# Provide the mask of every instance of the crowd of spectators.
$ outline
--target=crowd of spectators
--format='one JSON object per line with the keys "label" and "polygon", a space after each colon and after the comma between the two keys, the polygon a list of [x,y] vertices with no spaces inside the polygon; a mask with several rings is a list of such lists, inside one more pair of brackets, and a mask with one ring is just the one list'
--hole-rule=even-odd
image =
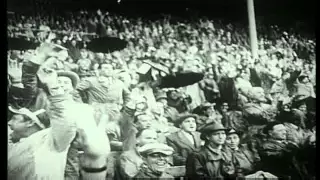
{"label": "crowd of spectators", "polygon": [[[36,50],[8,50],[8,89],[10,118],[8,124],[10,133],[9,160],[9,176],[16,178],[23,177],[49,177],[53,179],[87,179],[106,177],[105,160],[110,151],[121,152],[114,165],[114,178],[173,178],[171,173],[167,171],[168,167],[185,166],[185,176],[190,178],[215,177],[233,178],[246,176],[283,177],[315,177],[314,163],[315,147],[315,105],[314,107],[316,80],[315,41],[292,31],[285,32],[276,26],[266,27],[258,23],[258,58],[252,58],[247,27],[240,24],[217,22],[204,18],[197,21],[178,21],[169,16],[153,21],[140,18],[129,18],[99,10],[95,12],[83,11],[50,16],[40,15],[35,16],[13,15],[8,19],[8,37],[17,37],[42,43]],[[175,88],[158,88],[164,75],[189,72],[205,74],[201,81],[185,87]],[[86,47],[92,39],[105,36],[117,37],[128,42],[127,48],[114,52],[93,52]],[[46,168],[47,164],[55,168],[50,173]],[[52,143],[49,151],[43,144]],[[156,66],[144,62],[145,59],[160,66]],[[35,167],[27,170],[23,166]],[[61,98],[62,95],[70,98]]]}

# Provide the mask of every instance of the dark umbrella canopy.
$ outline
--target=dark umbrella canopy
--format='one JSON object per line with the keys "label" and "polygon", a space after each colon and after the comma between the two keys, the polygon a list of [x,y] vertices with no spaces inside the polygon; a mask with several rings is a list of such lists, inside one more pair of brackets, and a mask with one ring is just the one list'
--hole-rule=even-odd
{"label": "dark umbrella canopy", "polygon": [[100,53],[108,53],[121,50],[125,48],[127,46],[127,42],[118,38],[114,37],[103,37],[101,38],[93,39],[92,41],[88,43],[87,48],[88,49],[93,52]]}
{"label": "dark umbrella canopy", "polygon": [[8,49],[11,50],[21,50],[36,49],[39,45],[39,43],[35,42],[28,41],[24,39],[20,38],[8,38]]}
{"label": "dark umbrella canopy", "polygon": [[177,88],[186,86],[191,85],[200,81],[204,78],[204,75],[200,73],[188,72],[184,72],[182,73],[177,73],[174,75],[168,75],[162,78],[161,82],[159,86],[161,88],[168,88],[172,87],[173,88]]}

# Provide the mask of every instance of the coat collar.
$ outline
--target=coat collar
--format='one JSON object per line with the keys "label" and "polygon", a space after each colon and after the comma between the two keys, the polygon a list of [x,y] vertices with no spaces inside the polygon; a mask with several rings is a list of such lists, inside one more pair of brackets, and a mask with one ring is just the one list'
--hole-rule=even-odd
{"label": "coat collar", "polygon": [[193,144],[195,145],[191,144],[190,140],[186,137],[182,131],[183,130],[179,131],[178,130],[177,135],[181,140],[181,142],[194,150],[198,147],[202,146],[201,145],[201,142],[199,138],[196,136],[196,132],[192,132],[191,135],[193,136],[194,142],[196,144]]}
{"label": "coat collar", "polygon": [[210,146],[206,145],[204,148],[209,161],[215,161],[223,159],[222,154],[223,149],[219,150],[211,148]]}

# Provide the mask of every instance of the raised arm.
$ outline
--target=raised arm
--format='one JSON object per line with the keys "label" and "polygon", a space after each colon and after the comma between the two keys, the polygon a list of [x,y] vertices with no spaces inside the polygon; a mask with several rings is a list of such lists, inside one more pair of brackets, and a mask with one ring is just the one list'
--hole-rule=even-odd
{"label": "raised arm", "polygon": [[55,147],[58,152],[61,152],[67,149],[75,137],[77,128],[76,123],[76,118],[72,116],[77,113],[77,111],[71,102],[70,98],[69,100],[65,95],[54,95],[49,97],[50,103],[50,112],[49,114],[52,132],[52,136]]}

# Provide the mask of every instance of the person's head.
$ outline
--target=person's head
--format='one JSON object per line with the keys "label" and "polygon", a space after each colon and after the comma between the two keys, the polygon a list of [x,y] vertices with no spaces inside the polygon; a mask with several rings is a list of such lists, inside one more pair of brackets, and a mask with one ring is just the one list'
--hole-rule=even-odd
{"label": "person's head", "polygon": [[200,130],[201,131],[201,135],[200,138],[205,141],[206,141],[206,144],[210,144],[214,146],[220,146],[224,144],[226,139],[226,129],[222,124],[213,122],[215,123],[213,123],[207,124],[205,127]]}
{"label": "person's head", "polygon": [[16,140],[18,140],[22,138],[25,138],[36,132],[41,130],[49,126],[49,124],[45,124],[45,123],[40,121],[37,116],[45,111],[41,110],[34,112],[34,113],[29,110],[25,108],[20,109],[16,110],[11,107],[9,107],[9,111],[12,113],[12,117],[10,119],[8,123],[8,125],[12,131],[13,131],[11,136]]}
{"label": "person's head", "polygon": [[306,103],[302,103],[298,105],[297,108],[299,110],[303,112],[307,112],[307,107]]}
{"label": "person's head", "polygon": [[63,43],[67,42],[68,38],[68,36],[64,36],[62,40],[62,42],[65,42]]}
{"label": "person's head", "polygon": [[71,79],[65,76],[59,76],[58,78],[58,82],[60,86],[61,87],[63,88],[65,92],[69,93],[73,91],[74,90],[73,88]]}
{"label": "person's head", "polygon": [[229,104],[227,102],[223,102],[221,106],[221,111],[223,112],[227,112],[229,109]]}
{"label": "person's head", "polygon": [[175,121],[175,125],[181,129],[186,132],[192,132],[196,131],[196,126],[197,128],[196,122],[198,118],[198,116],[191,114],[185,114],[187,115],[183,115],[180,117]]}
{"label": "person's head", "polygon": [[246,80],[249,80],[250,78],[250,76],[249,72],[248,72],[245,70],[243,70],[240,75],[240,77]]}
{"label": "person's head", "polygon": [[167,106],[167,94],[165,92],[161,92],[157,94],[156,97],[156,101],[163,104],[165,106]]}
{"label": "person's head", "polygon": [[73,39],[71,42],[71,45],[75,47],[77,45],[77,41]]}
{"label": "person's head", "polygon": [[167,102],[167,98],[160,98],[156,100],[158,101],[157,102],[161,103],[165,106],[167,106],[168,100]]}
{"label": "person's head", "polygon": [[231,130],[227,133],[226,144],[228,146],[232,149],[237,149],[240,143],[240,137],[238,133],[233,129]]}
{"label": "person's head", "polygon": [[60,86],[64,91],[66,93],[70,93],[74,90],[78,83],[80,79],[79,78],[77,74],[73,72],[69,71],[62,71],[58,72],[58,82]]}
{"label": "person's head", "polygon": [[109,77],[113,75],[114,69],[112,65],[111,64],[103,63],[102,65],[101,63],[100,70],[100,75],[102,76]]}
{"label": "person's head", "polygon": [[136,125],[137,129],[143,130],[141,129],[147,129],[151,127],[151,122],[153,118],[152,115],[145,113],[139,113],[134,116],[134,124]]}
{"label": "person's head", "polygon": [[214,107],[215,105],[216,104],[212,104],[207,102],[202,105],[204,114],[207,116],[208,116],[212,115],[215,111]]}
{"label": "person's head", "polygon": [[282,123],[278,122],[270,122],[263,130],[264,132],[268,137],[269,138],[277,140],[286,140],[287,133],[286,128]]}
{"label": "person's head", "polygon": [[168,92],[168,97],[173,100],[176,100],[180,97],[178,91],[174,90]]}
{"label": "person's head", "polygon": [[291,108],[291,102],[282,101],[281,104],[281,110],[285,112],[290,112]]}
{"label": "person's head", "polygon": [[89,70],[91,65],[91,61],[88,59],[79,59],[77,63],[79,65],[79,69],[82,70]]}
{"label": "person's head", "polygon": [[152,110],[153,113],[156,118],[158,118],[163,117],[164,113],[164,105],[162,103],[158,102],[156,102],[155,106]]}
{"label": "person's head", "polygon": [[265,101],[265,95],[264,90],[260,87],[255,87],[251,88],[251,89],[249,93],[249,97],[250,95],[251,100],[261,102]]}
{"label": "person's head", "polygon": [[150,170],[154,173],[158,175],[160,175],[168,168],[169,164],[168,164],[170,156],[171,156],[174,150],[171,147],[161,143],[151,143],[147,144],[138,149],[139,154],[140,153],[143,158],[145,164],[148,168]]}
{"label": "person's head", "polygon": [[158,136],[156,131],[151,129],[144,129],[139,131],[138,131],[136,135],[137,145],[137,147],[140,147],[145,145],[146,144],[151,143],[155,143],[157,142],[157,138]]}
{"label": "person's head", "polygon": [[290,73],[288,72],[283,72],[282,77],[283,80],[286,80],[290,78]]}
{"label": "person's head", "polygon": [[81,57],[82,58],[84,59],[88,58],[88,54],[87,50],[83,49],[80,51]]}
{"label": "person's head", "polygon": [[56,44],[61,45],[62,45],[62,42],[59,38],[56,42]]}
{"label": "person's head", "polygon": [[299,82],[302,83],[306,83],[310,82],[310,81],[308,76],[303,75],[299,77],[298,78]]}

